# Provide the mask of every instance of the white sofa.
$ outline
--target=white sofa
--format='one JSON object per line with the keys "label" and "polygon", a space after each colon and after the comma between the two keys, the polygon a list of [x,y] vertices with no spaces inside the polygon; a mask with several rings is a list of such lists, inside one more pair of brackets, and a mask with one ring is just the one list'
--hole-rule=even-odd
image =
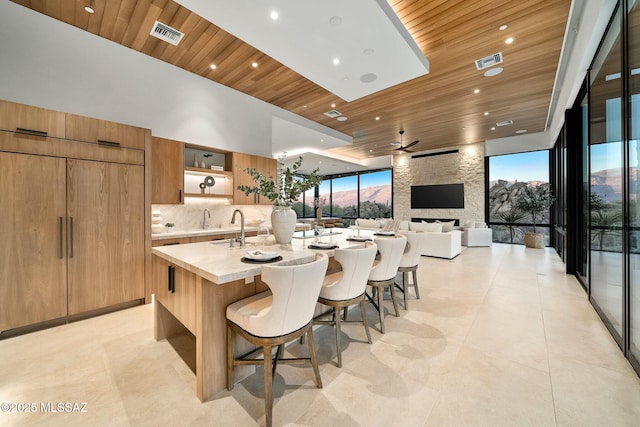
{"label": "white sofa", "polygon": [[492,245],[492,228],[465,228],[463,234],[463,245],[467,247],[487,247]]}
{"label": "white sofa", "polygon": [[452,259],[461,253],[461,230],[453,230],[448,232],[424,232],[429,236],[424,241],[421,255],[441,258]]}
{"label": "white sofa", "polygon": [[[449,259],[453,258],[461,253],[462,241],[462,234],[460,230],[456,229],[451,229],[454,222],[444,223],[413,222],[402,220],[399,224],[398,232],[411,231],[425,232],[428,236],[422,249],[422,255]],[[361,219],[357,219],[355,229],[376,231],[384,229],[385,220]],[[448,226],[450,231],[443,232],[443,226]]]}

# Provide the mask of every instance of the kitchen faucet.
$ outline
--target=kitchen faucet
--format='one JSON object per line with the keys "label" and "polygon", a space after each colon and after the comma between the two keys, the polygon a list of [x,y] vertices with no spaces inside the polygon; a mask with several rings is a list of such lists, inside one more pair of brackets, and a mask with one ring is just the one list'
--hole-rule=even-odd
{"label": "kitchen faucet", "polygon": [[236,237],[235,241],[238,242],[240,246],[245,246],[245,217],[243,211],[239,209],[235,209],[232,215],[232,217],[231,224],[235,224],[235,221],[236,213],[240,213],[241,219],[241,233],[240,238]]}
{"label": "kitchen faucet", "polygon": [[210,211],[206,208],[205,207],[203,214],[203,228],[205,231],[208,227],[208,224],[209,220],[211,217]]}

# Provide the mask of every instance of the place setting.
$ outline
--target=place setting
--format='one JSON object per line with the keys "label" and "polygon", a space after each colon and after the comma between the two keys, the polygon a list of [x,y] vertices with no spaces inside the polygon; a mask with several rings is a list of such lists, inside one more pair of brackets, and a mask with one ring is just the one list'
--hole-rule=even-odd
{"label": "place setting", "polygon": [[279,261],[283,259],[278,252],[272,251],[255,250],[251,250],[246,252],[246,254],[241,259],[242,262],[252,264],[256,264],[271,263]]}
{"label": "place setting", "polygon": [[379,236],[392,237],[396,235],[396,233],[392,231],[379,231],[374,233],[374,236]]}
{"label": "place setting", "polygon": [[312,249],[317,249],[326,250],[335,249],[339,247],[338,243],[334,242],[326,242],[318,240],[308,245],[307,248]]}
{"label": "place setting", "polygon": [[372,241],[372,238],[367,236],[362,236],[352,235],[346,238],[347,241],[358,242],[363,242]]}

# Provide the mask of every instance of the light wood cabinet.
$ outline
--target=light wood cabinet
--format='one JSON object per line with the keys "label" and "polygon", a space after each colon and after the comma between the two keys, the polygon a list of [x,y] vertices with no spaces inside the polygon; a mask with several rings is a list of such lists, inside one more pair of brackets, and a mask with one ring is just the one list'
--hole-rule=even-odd
{"label": "light wood cabinet", "polygon": [[256,184],[252,177],[245,170],[249,168],[254,168],[267,177],[271,176],[275,178],[277,175],[277,163],[275,159],[268,158],[242,153],[234,152],[232,162],[233,166],[234,184],[234,204],[241,205],[254,205],[258,204],[265,205],[270,205],[273,203],[265,197],[254,194],[246,195],[241,191],[236,188],[240,185],[254,186]]}
{"label": "light wood cabinet", "polygon": [[65,119],[66,130],[65,135],[66,139],[90,142],[106,146],[131,148],[132,149],[144,150],[145,138],[145,129],[133,126],[77,115],[67,113]]}
{"label": "light wood cabinet", "polygon": [[0,100],[0,130],[3,130],[42,137],[46,137],[65,138],[65,113],[54,111],[32,106]]}
{"label": "light wood cabinet", "polygon": [[161,138],[153,137],[152,142],[152,204],[182,204],[184,189],[183,185],[184,153],[184,143]]}
{"label": "light wood cabinet", "polygon": [[[151,247],[150,234],[145,232],[145,211],[150,215],[150,197],[145,198],[145,187],[150,177],[145,172],[145,145],[150,139],[150,131],[124,125],[120,127],[101,121],[0,100],[0,244],[0,334],[14,328],[13,333],[20,333],[20,328],[53,320],[63,321],[73,315],[95,312],[143,301],[145,297],[145,264],[151,270],[151,260],[146,264],[145,249]],[[119,139],[125,142],[119,148],[112,144],[86,144],[92,133],[97,138]],[[76,129],[68,135],[69,124],[80,127],[86,124],[90,129]],[[127,134],[122,139],[110,136]],[[65,139],[71,135],[79,140]]]}
{"label": "light wood cabinet", "polygon": [[71,315],[144,298],[144,168],[140,166],[68,159],[67,209],[70,227],[69,231],[68,288],[69,314]]}
{"label": "light wood cabinet", "polygon": [[12,153],[0,152],[0,220],[2,235],[0,242],[0,331],[63,317],[67,315],[66,268],[67,245],[64,232],[66,228],[66,159]]}
{"label": "light wood cabinet", "polygon": [[196,334],[196,278],[195,274],[173,264],[157,256],[153,256],[153,279],[155,290],[156,300],[171,312],[191,333]]}

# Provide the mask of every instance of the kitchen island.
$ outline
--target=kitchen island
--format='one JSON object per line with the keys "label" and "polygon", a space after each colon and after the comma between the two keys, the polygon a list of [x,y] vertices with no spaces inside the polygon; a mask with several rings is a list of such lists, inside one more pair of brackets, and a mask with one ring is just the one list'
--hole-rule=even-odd
{"label": "kitchen island", "polygon": [[[202,401],[208,400],[226,387],[226,307],[231,303],[269,289],[260,279],[261,264],[250,264],[240,261],[248,250],[276,251],[283,258],[275,265],[293,265],[309,262],[315,259],[316,252],[323,252],[332,257],[334,250],[314,250],[306,248],[313,239],[294,239],[290,245],[280,245],[274,242],[272,235],[264,246],[257,237],[247,238],[248,246],[232,248],[211,242],[206,242],[156,247],[152,248],[153,258],[153,278],[155,297],[155,317],[154,332],[156,340],[162,340],[183,332],[186,327],[196,338],[196,395]],[[324,241],[335,241],[342,248],[363,244],[347,241],[348,232],[323,237]],[[250,349],[247,343],[240,340],[234,344],[240,354]],[[252,367],[243,367],[233,374],[239,377],[247,375]]]}

